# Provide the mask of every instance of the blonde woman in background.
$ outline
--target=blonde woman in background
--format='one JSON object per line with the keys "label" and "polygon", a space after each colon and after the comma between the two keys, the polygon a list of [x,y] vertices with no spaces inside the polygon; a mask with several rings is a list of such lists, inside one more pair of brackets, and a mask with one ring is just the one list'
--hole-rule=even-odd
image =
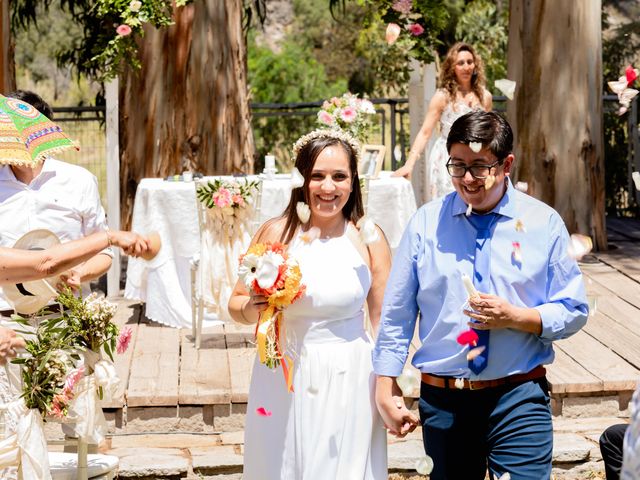
{"label": "blonde woman in background", "polygon": [[452,124],[459,117],[473,110],[491,111],[492,107],[492,95],[485,87],[485,79],[483,62],[471,45],[459,41],[450,48],[442,65],[439,81],[440,87],[431,99],[423,124],[410,150],[408,158],[404,166],[394,172],[394,176],[410,177],[416,162],[421,156],[438,122],[440,123],[440,134],[434,145],[428,158],[427,169],[429,173],[431,199],[440,197],[454,190],[452,183],[445,167],[448,157],[446,146],[446,139]]}

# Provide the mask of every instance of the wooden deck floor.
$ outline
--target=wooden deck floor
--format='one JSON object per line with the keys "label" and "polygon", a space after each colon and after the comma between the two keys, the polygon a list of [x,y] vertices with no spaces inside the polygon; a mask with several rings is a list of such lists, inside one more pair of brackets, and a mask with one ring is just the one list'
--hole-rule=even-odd
{"label": "wooden deck floor", "polygon": [[[611,250],[591,255],[581,265],[593,310],[586,327],[571,338],[555,343],[556,361],[547,368],[552,394],[555,398],[577,395],[600,396],[623,394],[627,396],[633,391],[640,376],[640,220],[609,219],[608,225]],[[117,409],[124,407],[193,405],[217,405],[233,403],[246,403],[252,362],[254,357],[253,328],[237,325],[228,325],[205,329],[201,350],[195,350],[190,330],[178,330],[150,322],[144,316],[142,306],[120,299],[117,323],[133,328],[132,349],[116,359],[116,366],[122,381],[120,396],[105,407]]]}

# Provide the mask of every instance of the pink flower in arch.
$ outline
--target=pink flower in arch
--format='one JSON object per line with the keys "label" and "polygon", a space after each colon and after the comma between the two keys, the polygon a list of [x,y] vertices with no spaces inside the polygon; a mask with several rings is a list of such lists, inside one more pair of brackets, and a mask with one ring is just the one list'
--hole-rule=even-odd
{"label": "pink flower in arch", "polygon": [[411,12],[412,6],[412,0],[396,0],[392,5],[392,9],[402,14],[407,15]]}
{"label": "pink flower in arch", "polygon": [[232,199],[233,203],[239,205],[239,206],[243,206],[245,203],[243,197],[239,194],[234,194],[232,197]]}
{"label": "pink flower in arch", "polygon": [[417,36],[422,35],[420,34],[424,33],[424,28],[419,24],[417,23],[413,23],[409,25],[408,24],[407,28],[411,33],[412,35]]}
{"label": "pink flower in arch", "polygon": [[120,36],[127,36],[132,33],[132,31],[131,27],[125,24],[120,24],[116,29],[116,33]]}
{"label": "pink flower in arch", "polygon": [[351,107],[347,107],[342,110],[341,115],[340,113],[341,118],[344,122],[351,123],[356,120],[357,114],[357,112],[355,108]]}
{"label": "pink flower in arch", "polygon": [[120,333],[117,339],[116,346],[116,350],[118,354],[123,354],[127,349],[131,340],[132,336],[132,329],[129,327],[125,327]]}
{"label": "pink flower in arch", "polygon": [[386,30],[386,40],[387,44],[392,45],[396,41],[399,36],[401,32],[401,30],[400,26],[395,23],[389,23]]}
{"label": "pink flower in arch", "polygon": [[318,114],[318,120],[322,123],[326,125],[333,125],[334,121],[334,117],[330,114],[327,112],[323,110],[321,110]]}

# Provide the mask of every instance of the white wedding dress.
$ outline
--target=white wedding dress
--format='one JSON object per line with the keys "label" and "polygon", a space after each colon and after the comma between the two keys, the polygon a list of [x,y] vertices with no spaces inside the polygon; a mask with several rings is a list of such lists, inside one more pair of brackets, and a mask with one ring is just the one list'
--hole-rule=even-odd
{"label": "white wedding dress", "polygon": [[[364,327],[364,305],[371,283],[371,274],[361,255],[345,232],[342,236],[305,244],[297,238],[290,244],[289,253],[299,261],[306,294],[284,311],[284,322],[290,351],[294,354],[293,394],[287,391],[281,367],[271,371],[256,359],[251,382],[245,431],[244,480],[387,480],[386,434],[374,402],[374,376],[371,357],[372,342]],[[255,411],[262,406],[272,416],[261,416]]]}
{"label": "white wedding dress", "polygon": [[450,177],[447,172],[446,165],[449,157],[446,146],[447,140],[451,127],[456,120],[463,115],[472,111],[481,109],[480,103],[472,107],[461,101],[447,103],[441,115],[440,122],[440,135],[434,143],[429,155],[427,168],[429,172],[430,188],[431,199],[436,199],[454,191],[453,184]]}

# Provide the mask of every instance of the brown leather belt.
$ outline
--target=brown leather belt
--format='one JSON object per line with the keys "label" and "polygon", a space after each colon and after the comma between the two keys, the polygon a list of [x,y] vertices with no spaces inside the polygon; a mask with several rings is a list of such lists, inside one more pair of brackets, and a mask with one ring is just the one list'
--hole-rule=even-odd
{"label": "brown leather belt", "polygon": [[[506,385],[517,384],[544,377],[546,373],[545,368],[541,365],[526,373],[516,374],[496,379],[486,380],[473,380],[463,379],[463,384],[462,389],[476,390],[497,387]],[[457,389],[456,382],[457,378],[453,377],[446,377],[433,375],[426,373],[422,373],[422,382],[435,387],[444,388]]]}

